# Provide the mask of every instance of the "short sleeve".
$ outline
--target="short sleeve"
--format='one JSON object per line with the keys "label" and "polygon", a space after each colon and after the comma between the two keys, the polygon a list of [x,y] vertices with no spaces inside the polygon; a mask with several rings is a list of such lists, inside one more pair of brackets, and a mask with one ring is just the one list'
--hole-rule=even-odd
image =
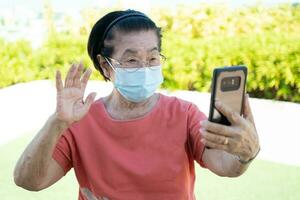
{"label": "short sleeve", "polygon": [[63,169],[65,174],[73,167],[72,160],[72,148],[73,144],[72,140],[71,133],[70,129],[67,129],[61,136],[58,141],[54,149],[52,156],[53,159],[57,161],[57,162]]}
{"label": "short sleeve", "polygon": [[205,120],[207,119],[206,115],[200,111],[196,105],[195,104],[191,104],[188,109],[188,129],[189,137],[188,141],[191,153],[194,159],[195,160],[201,165],[199,166],[206,168],[202,159],[202,156],[205,149],[205,147],[201,141],[201,135],[199,131],[200,127],[200,121]]}

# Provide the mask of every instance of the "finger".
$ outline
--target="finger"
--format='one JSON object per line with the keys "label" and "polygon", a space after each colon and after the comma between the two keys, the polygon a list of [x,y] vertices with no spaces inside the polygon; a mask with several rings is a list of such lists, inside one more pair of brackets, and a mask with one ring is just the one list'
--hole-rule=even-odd
{"label": "finger", "polygon": [[89,67],[85,72],[82,78],[81,79],[81,88],[83,92],[84,92],[88,81],[92,72],[92,71]]}
{"label": "finger", "polygon": [[85,188],[82,188],[80,189],[83,194],[87,199],[88,200],[97,200],[97,196],[96,198],[91,191],[89,189]]}
{"label": "finger", "polygon": [[226,105],[220,101],[218,99],[215,104],[215,106],[219,112],[223,114],[229,121],[231,124],[235,124],[236,122],[234,116],[233,118],[234,113],[231,108]]}
{"label": "finger", "polygon": [[227,145],[215,143],[207,140],[203,138],[202,140],[201,138],[201,142],[207,147],[211,147],[210,148],[222,150],[226,151],[228,150],[228,146]]}
{"label": "finger", "polygon": [[84,102],[84,106],[85,108],[84,109],[88,111],[90,107],[94,101],[96,96],[96,93],[94,92],[92,93],[90,93],[86,98]]}
{"label": "finger", "polygon": [[75,74],[77,70],[77,68],[76,64],[72,64],[72,65],[69,70],[66,77],[65,82],[65,87],[71,87],[73,84],[73,79]]}
{"label": "finger", "polygon": [[244,109],[244,114],[243,112],[244,117],[252,122],[254,122],[253,116],[249,101],[249,95],[247,94],[245,94]]}
{"label": "finger", "polygon": [[84,63],[80,62],[76,73],[74,77],[74,81],[73,79],[74,85],[75,87],[80,88],[81,86],[81,84],[80,79],[83,68],[83,64]]}
{"label": "finger", "polygon": [[256,130],[256,127],[254,119],[250,105],[249,98],[249,94],[246,94],[248,95],[244,95],[246,96],[244,104],[244,114],[243,114],[246,120],[244,121],[250,121]]}
{"label": "finger", "polygon": [[201,128],[205,128],[206,130],[214,133],[220,135],[228,137],[235,137],[236,133],[235,134],[235,129],[232,128],[232,127],[216,123],[214,123],[206,120],[201,122],[200,121]]}
{"label": "finger", "polygon": [[200,129],[200,130],[202,137],[208,141],[215,143],[222,144],[226,145],[226,140],[227,142],[229,141],[229,137],[221,136],[205,130],[206,129]]}
{"label": "finger", "polygon": [[57,92],[61,92],[63,89],[63,85],[61,75],[61,73],[58,69],[56,72],[56,86]]}

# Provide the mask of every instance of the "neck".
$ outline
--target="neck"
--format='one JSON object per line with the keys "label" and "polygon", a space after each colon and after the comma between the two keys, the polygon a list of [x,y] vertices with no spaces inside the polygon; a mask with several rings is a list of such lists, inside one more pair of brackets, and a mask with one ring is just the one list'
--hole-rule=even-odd
{"label": "neck", "polygon": [[107,100],[111,102],[112,106],[116,109],[125,110],[130,110],[142,108],[146,108],[151,105],[151,104],[155,98],[155,95],[152,96],[143,101],[139,102],[132,102],[123,97],[115,88],[112,93],[106,98],[108,98]]}
{"label": "neck", "polygon": [[119,120],[123,120],[134,119],[145,116],[148,113],[153,109],[157,102],[159,97],[159,95],[155,94],[150,97],[144,101],[136,103],[135,102],[131,102],[124,98],[115,88],[112,93],[108,96],[103,99],[106,110],[113,119]]}

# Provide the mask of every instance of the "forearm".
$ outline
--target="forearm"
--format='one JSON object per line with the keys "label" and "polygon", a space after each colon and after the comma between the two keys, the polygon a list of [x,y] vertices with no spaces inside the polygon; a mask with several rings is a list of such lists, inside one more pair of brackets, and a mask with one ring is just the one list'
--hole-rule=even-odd
{"label": "forearm", "polygon": [[247,169],[250,163],[246,164],[242,164],[235,155],[230,154],[227,152],[222,150],[212,149],[208,149],[206,148],[203,154],[202,159],[208,169],[214,173],[220,176],[227,177],[235,177],[239,176],[244,173]]}
{"label": "forearm", "polygon": [[63,131],[67,128],[66,124],[56,119],[54,115],[49,117],[49,118],[42,129],[38,133],[30,143],[25,150],[19,159],[16,165],[14,172],[14,177],[16,184],[22,186],[26,185],[28,187],[36,187],[41,179],[46,176],[47,168],[52,158],[52,153],[55,146],[59,138]]}

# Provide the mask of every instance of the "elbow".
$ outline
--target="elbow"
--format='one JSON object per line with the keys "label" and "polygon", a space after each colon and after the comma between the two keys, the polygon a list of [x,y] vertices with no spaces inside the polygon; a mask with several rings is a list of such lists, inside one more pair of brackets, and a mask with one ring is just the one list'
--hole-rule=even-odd
{"label": "elbow", "polygon": [[219,172],[215,171],[214,173],[219,176],[221,177],[232,178],[240,177],[244,172],[245,171],[238,171],[230,170],[224,171],[225,170],[221,171],[217,171]]}
{"label": "elbow", "polygon": [[22,177],[20,174],[15,171],[13,177],[14,175],[14,183],[18,186],[26,190],[31,191],[39,191],[43,189],[40,184],[36,181],[32,180],[34,179],[26,178]]}
{"label": "elbow", "polygon": [[232,173],[226,176],[230,178],[235,178],[239,177],[244,173]]}
{"label": "elbow", "polygon": [[228,173],[215,173],[217,176],[227,178],[235,178],[240,176],[242,174]]}
{"label": "elbow", "polygon": [[230,171],[232,172],[228,172],[226,175],[226,177],[233,178],[235,178],[240,177],[243,173],[244,175],[244,171]]}
{"label": "elbow", "polygon": [[16,185],[24,189],[29,191],[33,191],[38,192],[36,191],[40,191],[44,188],[39,187],[39,185],[34,183],[29,183],[26,181],[21,180],[18,178],[14,177],[14,181]]}

